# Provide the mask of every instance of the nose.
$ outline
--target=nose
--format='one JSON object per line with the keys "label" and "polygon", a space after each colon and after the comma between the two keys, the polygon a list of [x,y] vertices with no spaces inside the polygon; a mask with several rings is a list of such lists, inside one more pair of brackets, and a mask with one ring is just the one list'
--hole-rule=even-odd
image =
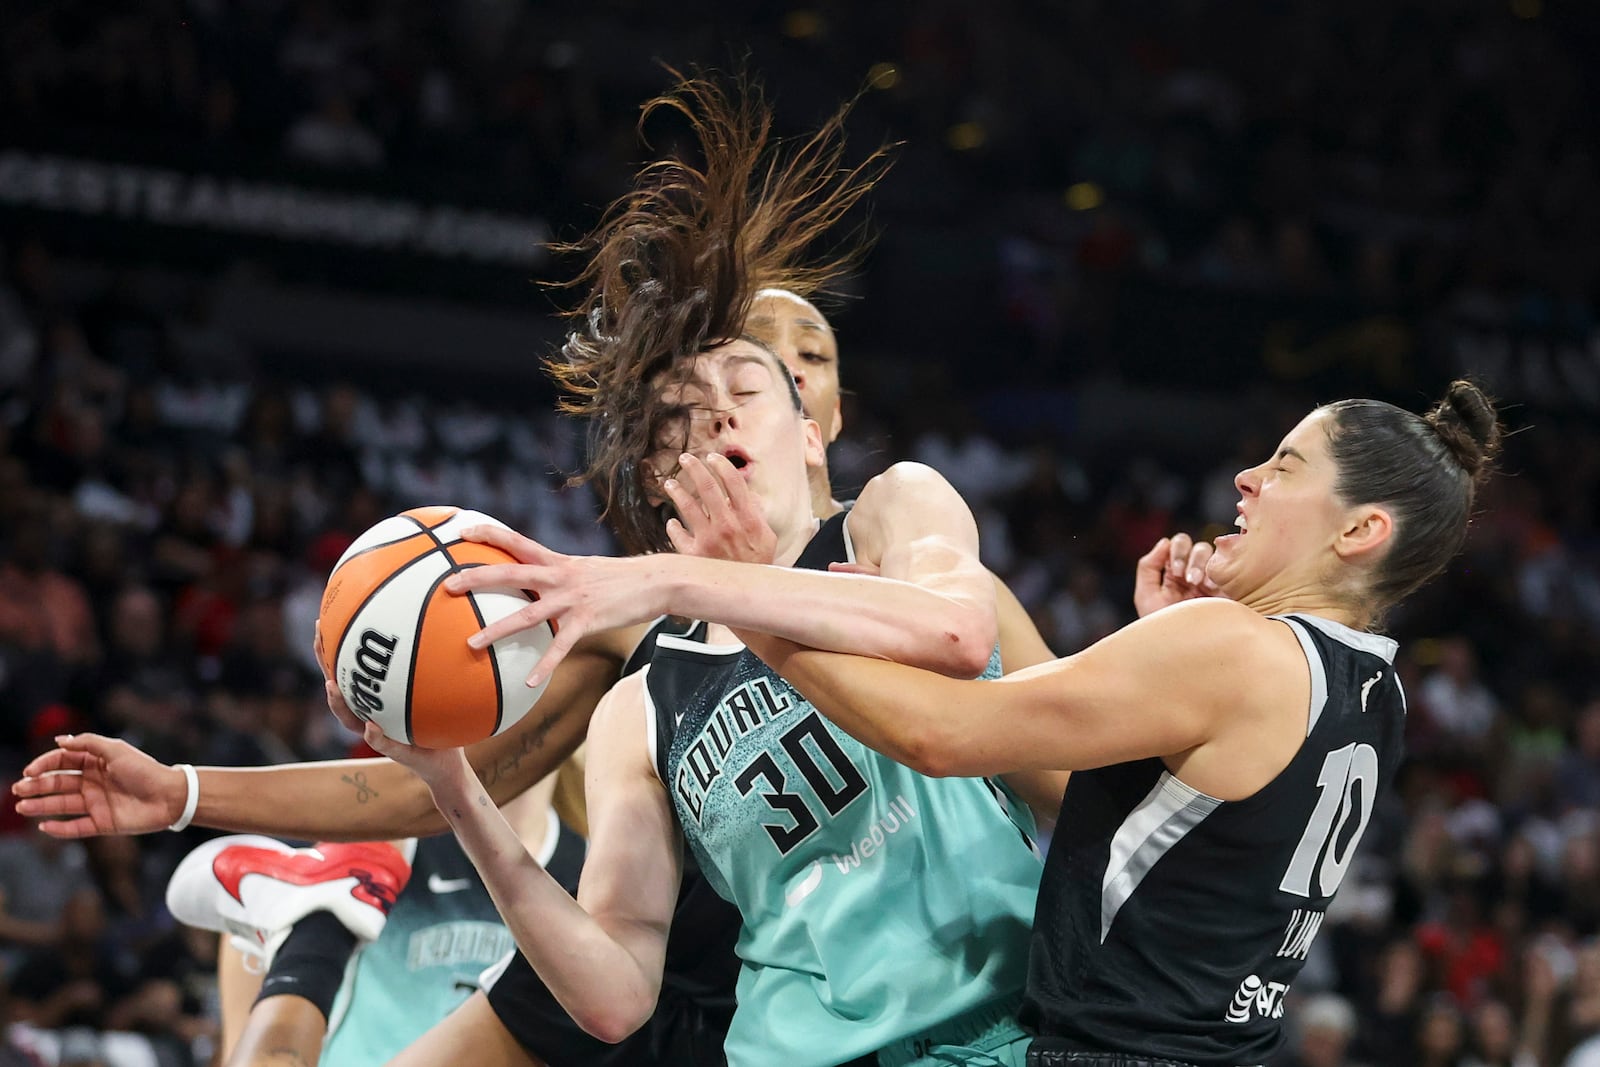
{"label": "nose", "polygon": [[1247,497],[1255,495],[1259,486],[1259,467],[1251,467],[1239,471],[1234,478],[1234,485],[1242,495]]}

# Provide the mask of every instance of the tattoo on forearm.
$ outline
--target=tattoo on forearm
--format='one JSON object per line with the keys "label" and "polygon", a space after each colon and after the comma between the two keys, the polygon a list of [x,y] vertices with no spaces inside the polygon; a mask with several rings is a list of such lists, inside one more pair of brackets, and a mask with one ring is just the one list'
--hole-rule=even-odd
{"label": "tattoo on forearm", "polygon": [[342,775],[341,780],[355,787],[356,791],[356,800],[358,804],[365,804],[370,800],[378,797],[379,793],[367,783],[365,772],[358,771],[351,775]]}
{"label": "tattoo on forearm", "polygon": [[482,779],[485,787],[492,787],[505,778],[520,770],[524,757],[543,746],[554,726],[563,715],[559,708],[544,714],[531,728],[522,733],[517,749],[502,758],[487,770]]}

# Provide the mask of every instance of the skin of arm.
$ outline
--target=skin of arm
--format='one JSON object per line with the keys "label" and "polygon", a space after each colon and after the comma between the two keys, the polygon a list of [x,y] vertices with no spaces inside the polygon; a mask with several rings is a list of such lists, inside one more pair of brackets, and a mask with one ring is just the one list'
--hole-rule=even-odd
{"label": "skin of arm", "polygon": [[[424,785],[412,772],[388,758],[293,764],[262,768],[198,768],[199,802],[193,823],[207,827],[313,840],[361,841],[432,835],[446,828]],[[43,819],[40,828],[55,837],[148,833],[166,828],[180,816],[188,792],[183,774],[119,740],[88,734],[56,739],[61,747],[31,762],[13,788],[21,815]],[[593,633],[573,650],[535,707],[516,726],[467,750],[473,765],[496,803],[512,798],[548,775],[582,742],[593,707],[613,682],[645,627]]]}
{"label": "skin of arm", "polygon": [[520,948],[563,1007],[586,1032],[612,1044],[628,1037],[651,1016],[659,994],[668,932],[681,875],[681,841],[666,792],[656,777],[646,747],[642,678],[634,676],[620,682],[597,708],[590,733],[586,788],[592,837],[576,902],[538,865],[486,794],[465,760],[426,756],[430,769],[418,768],[429,779],[434,798],[477,869]]}
{"label": "skin of arm", "polygon": [[[1045,643],[1023,605],[1004,582],[995,576],[994,581],[1003,671],[1008,674],[1049,662],[1056,658]],[[1035,769],[1008,773],[1003,776],[1005,781],[1029,807],[1041,823],[1053,823],[1058,815],[1070,773],[1069,771]]]}
{"label": "skin of arm", "polygon": [[668,567],[666,610],[729,625],[771,628],[778,635],[811,647],[837,650],[905,663],[957,677],[972,678],[985,668],[998,636],[992,579],[977,560],[977,525],[953,488],[930,467],[902,462],[868,483],[852,511],[848,525],[857,558],[877,568],[878,576],[828,573],[777,567],[761,568],[758,579],[747,565],[683,556],[646,557]]}
{"label": "skin of arm", "polygon": [[753,634],[741,634],[752,648],[835,723],[864,743],[924,773],[936,776],[992,775],[1020,769],[1082,770],[1153,756],[1164,757],[1194,787],[1226,800],[1250,795],[1279,771],[1304,737],[1305,720],[1284,721],[1284,694],[1299,691],[1309,696],[1309,669],[1289,629],[1233,602],[1208,597],[1177,605],[1135,622],[1075,655],[988,682],[965,682],[878,661],[817,651]]}
{"label": "skin of arm", "polygon": [[[562,633],[573,635],[667,613],[739,627],[758,628],[810,647],[845,650],[969,678],[983,671],[997,639],[992,578],[977,560],[977,524],[955,490],[930,467],[910,463],[897,465],[868,483],[852,512],[849,528],[859,561],[879,575],[810,571],[664,553],[631,558],[567,557],[500,527],[473,527],[465,535],[503,548],[525,562],[474,568],[447,581],[449,591],[503,587],[539,589],[541,599],[480,631],[473,642],[491,641],[553,618],[560,621]],[[729,495],[745,491],[728,469]],[[703,466],[719,473],[726,461],[716,456]],[[700,461],[684,458],[685,477]],[[542,662],[530,678],[536,684],[546,667]],[[559,632],[551,647],[553,653],[563,639]]]}

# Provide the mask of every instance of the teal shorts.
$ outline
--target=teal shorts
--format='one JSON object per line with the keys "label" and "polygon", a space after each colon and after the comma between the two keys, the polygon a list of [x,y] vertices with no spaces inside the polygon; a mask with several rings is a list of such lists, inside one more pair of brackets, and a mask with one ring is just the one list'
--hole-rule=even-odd
{"label": "teal shorts", "polygon": [[1031,1038],[1016,1023],[1017,1004],[1013,999],[970,1012],[880,1050],[877,1055],[878,1067],[1024,1067]]}

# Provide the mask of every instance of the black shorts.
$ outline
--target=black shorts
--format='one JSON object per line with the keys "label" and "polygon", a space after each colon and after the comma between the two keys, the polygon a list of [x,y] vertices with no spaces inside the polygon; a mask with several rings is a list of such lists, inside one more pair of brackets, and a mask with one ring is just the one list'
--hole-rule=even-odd
{"label": "black shorts", "polygon": [[605,1043],[583,1031],[554,997],[519,950],[487,989],[488,1001],[496,1016],[523,1048],[551,1067],[726,1067],[724,1047],[732,1009],[722,1005],[709,1006],[669,986],[663,986],[654,1014],[637,1032],[616,1045]]}

